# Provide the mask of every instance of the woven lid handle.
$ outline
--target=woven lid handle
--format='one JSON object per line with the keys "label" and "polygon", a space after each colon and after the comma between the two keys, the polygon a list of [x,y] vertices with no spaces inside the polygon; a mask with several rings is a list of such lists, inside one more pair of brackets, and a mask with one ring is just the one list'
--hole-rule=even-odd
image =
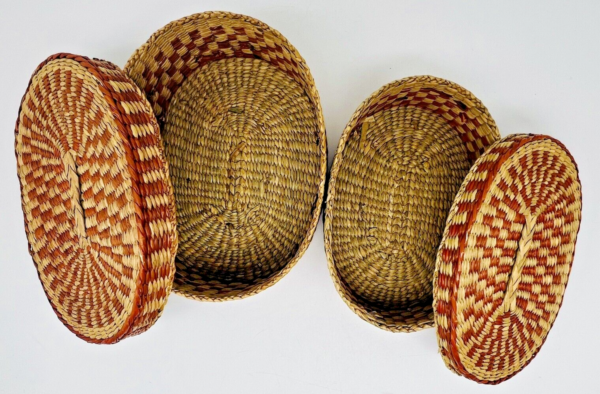
{"label": "woven lid handle", "polygon": [[83,208],[81,202],[81,190],[80,179],[77,170],[77,165],[74,156],[76,155],[71,149],[63,155],[63,161],[67,174],[70,186],[69,192],[71,196],[71,202],[73,209],[73,213],[75,220],[75,226],[74,231],[80,241],[80,244],[85,240],[86,234],[85,218]]}
{"label": "woven lid handle", "polygon": [[522,231],[518,246],[515,262],[511,271],[506,292],[503,300],[502,309],[505,312],[514,311],[516,308],[517,292],[522,276],[522,271],[527,260],[527,254],[532,244],[532,240],[535,228],[536,219],[530,215],[525,216],[526,221]]}

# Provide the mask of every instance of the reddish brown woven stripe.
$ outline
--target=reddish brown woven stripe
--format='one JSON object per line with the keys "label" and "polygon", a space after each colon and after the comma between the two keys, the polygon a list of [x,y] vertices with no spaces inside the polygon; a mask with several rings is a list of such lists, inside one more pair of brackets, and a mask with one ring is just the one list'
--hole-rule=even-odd
{"label": "reddish brown woven stripe", "polygon": [[[146,99],[137,88],[123,92],[117,92],[109,82],[123,82],[135,86],[133,82],[117,67],[111,63],[99,60],[93,60],[99,68],[101,77],[108,92],[115,101],[125,132],[123,138],[130,143],[126,147],[134,151],[126,157],[131,157],[135,168],[137,193],[134,194],[139,197],[138,205],[143,219],[139,221],[140,227],[139,231],[143,236],[144,244],[142,250],[144,252],[146,269],[141,272],[148,277],[140,278],[141,289],[139,293],[141,298],[138,308],[149,305],[158,300],[168,298],[167,289],[163,288],[156,292],[149,291],[148,284],[162,278],[171,283],[174,275],[174,264],[154,268],[150,256],[165,249],[171,253],[171,259],[173,263],[177,247],[177,238],[175,230],[175,209],[172,188],[167,177],[148,182],[140,179],[154,171],[166,171],[166,165],[158,125]],[[124,337],[138,334],[147,330],[162,313],[162,309],[151,309],[145,313],[139,313]],[[158,219],[162,219],[171,223],[173,231],[158,235],[147,236],[153,232],[149,224]],[[165,194],[170,195],[170,204],[153,207],[148,205],[148,196]],[[131,129],[131,125],[150,125],[154,126],[154,132],[141,137],[135,138]],[[148,111],[144,113],[129,114],[123,107],[122,102],[148,107]],[[160,155],[148,161],[139,156],[143,148],[152,148],[160,150]],[[102,68],[113,70],[115,74],[103,73]]]}

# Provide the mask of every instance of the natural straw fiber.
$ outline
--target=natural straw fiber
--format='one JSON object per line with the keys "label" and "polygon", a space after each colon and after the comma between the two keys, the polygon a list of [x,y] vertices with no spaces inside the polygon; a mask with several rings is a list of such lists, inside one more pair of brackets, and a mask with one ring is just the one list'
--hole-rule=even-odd
{"label": "natural straw fiber", "polygon": [[433,326],[432,285],[436,253],[452,201],[475,159],[500,136],[495,123],[482,103],[462,87],[439,78],[422,76],[404,79],[385,86],[368,98],[355,112],[343,133],[332,165],[325,217],[325,246],[330,271],[337,289],[348,306],[363,319],[381,328],[391,331],[409,332]]}
{"label": "natural straw fiber", "polygon": [[158,127],[149,104],[138,88],[115,66],[108,62],[67,54],[57,54],[44,61],[35,72],[22,101],[16,128],[16,152],[26,230],[30,251],[46,294],[59,319],[76,335],[87,341],[97,343],[112,343],[147,330],[160,316],[172,286],[177,239],[175,228],[174,200],[162,149]]}
{"label": "natural straw fiber", "polygon": [[146,94],[159,121],[175,194],[180,245],[176,261],[175,291],[185,296],[203,300],[219,301],[240,298],[254,294],[274,284],[292,268],[307,248],[316,227],[323,198],[327,160],[325,129],[318,94],[306,63],[295,49],[281,34],[256,20],[245,16],[221,12],[209,12],[195,15],[173,22],[154,34],[128,61],[125,71]]}
{"label": "natural straw fiber", "polygon": [[571,155],[561,143],[547,136],[514,135],[502,139],[478,159],[462,185],[452,206],[437,258],[434,282],[434,309],[440,349],[446,364],[457,373],[481,383],[496,384],[508,379],[525,367],[536,356],[557,316],[570,273],[581,216],[581,189],[576,165]]}

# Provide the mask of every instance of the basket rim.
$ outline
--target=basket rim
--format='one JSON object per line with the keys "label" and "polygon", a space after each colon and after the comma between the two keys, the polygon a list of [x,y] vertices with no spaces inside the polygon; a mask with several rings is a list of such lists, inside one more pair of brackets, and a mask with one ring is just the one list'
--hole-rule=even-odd
{"label": "basket rim", "polygon": [[[280,32],[261,21],[252,17],[226,11],[207,11],[194,14],[172,21],[153,33],[148,40],[133,53],[126,63],[124,69],[125,73],[129,75],[128,70],[135,66],[137,61],[159,41],[161,37],[178,27],[202,19],[229,19],[240,20],[259,28],[266,32],[270,32],[276,38],[281,41],[293,56],[305,73],[305,80],[307,87],[303,89],[310,102],[315,108],[315,113],[319,127],[315,132],[319,139],[319,157],[320,155],[318,190],[312,215],[308,228],[296,252],[283,268],[275,272],[261,281],[250,286],[240,293],[222,297],[214,297],[203,295],[193,294],[186,290],[180,290],[177,286],[173,286],[173,292],[187,298],[204,301],[212,301],[217,302],[241,299],[254,295],[272,286],[287,274],[299,261],[309,246],[319,222],[323,204],[327,174],[328,152],[326,130],[320,97],[313,77],[305,60],[294,46]],[[185,83],[185,77],[179,84]]]}
{"label": "basket rim", "polygon": [[[19,106],[17,120],[15,124],[15,141],[14,145],[15,153],[18,163],[17,139],[19,132],[20,121],[23,104],[35,76],[47,65],[52,61],[64,59],[74,61],[84,68],[98,81],[103,98],[108,102],[113,111],[114,121],[119,131],[118,135],[122,139],[126,157],[131,157],[131,161],[135,161],[132,145],[130,139],[132,133],[129,126],[122,119],[127,112],[121,105],[117,105],[121,100],[108,85],[109,83],[102,75],[94,63],[98,61],[113,64],[103,60],[64,52],[60,52],[49,56],[37,66],[31,76]],[[113,344],[147,329],[152,325],[140,328],[135,326],[136,319],[144,313],[143,297],[145,280],[150,266],[147,246],[151,237],[146,234],[146,219],[141,216],[146,211],[141,207],[135,216],[137,224],[138,239],[143,255],[139,274],[136,280],[136,287],[132,302],[132,309],[123,326],[117,333],[108,338],[102,339],[92,338],[75,330],[63,317],[51,300],[45,286],[42,287],[49,303],[59,319],[73,334],[89,343],[102,344]],[[132,191],[139,199],[141,198],[139,176],[135,166],[127,165],[132,185]],[[175,229],[175,209],[174,198],[169,178],[167,177],[168,186],[167,195],[172,203],[170,208],[173,210],[172,223]],[[178,241],[176,230],[170,250],[173,257],[176,253]],[[140,96],[144,98],[142,105],[146,105],[148,112],[152,113],[151,106],[140,91]],[[169,278],[168,289],[172,286],[174,268]],[[21,196],[23,192],[23,184],[18,176]],[[21,199],[22,210],[25,216],[25,207],[23,199]],[[35,261],[37,278],[42,281]],[[31,246],[28,239],[28,250],[33,258]],[[168,164],[165,160],[165,168],[168,174]],[[25,228],[27,230],[27,220],[24,216]],[[116,68],[125,76],[123,70]],[[169,264],[174,267],[174,260]],[[160,142],[160,133],[158,137]]]}
{"label": "basket rim", "polygon": [[489,119],[488,125],[494,138],[499,139],[499,131],[493,118],[483,103],[469,91],[460,85],[445,79],[428,75],[417,75],[393,81],[382,86],[361,103],[353,113],[340,138],[330,171],[327,197],[324,206],[324,245],[329,272],[335,285],[336,290],[348,307],[362,319],[384,330],[394,332],[411,332],[427,328],[433,327],[433,319],[420,325],[401,325],[393,327],[382,323],[380,319],[373,316],[373,312],[386,312],[380,308],[357,302],[338,273],[332,250],[333,234],[332,226],[335,210],[334,204],[336,192],[335,188],[337,177],[343,162],[345,146],[352,132],[356,128],[364,110],[384,93],[392,89],[397,89],[412,83],[426,82],[456,90],[470,100],[478,110],[485,114]]}
{"label": "basket rim", "polygon": [[277,39],[281,40],[294,56],[298,62],[299,66],[303,67],[307,73],[307,83],[311,89],[307,94],[313,105],[317,106],[319,114],[320,121],[323,121],[322,110],[320,99],[312,74],[305,60],[296,48],[282,33],[263,22],[255,18],[242,14],[235,13],[227,11],[206,11],[186,16],[168,23],[156,31],[139,47],[134,52],[129,58],[123,68],[126,73],[138,60],[142,56],[144,52],[148,51],[162,36],[170,32],[174,27],[194,22],[200,19],[233,19],[241,20],[261,29],[271,32]]}

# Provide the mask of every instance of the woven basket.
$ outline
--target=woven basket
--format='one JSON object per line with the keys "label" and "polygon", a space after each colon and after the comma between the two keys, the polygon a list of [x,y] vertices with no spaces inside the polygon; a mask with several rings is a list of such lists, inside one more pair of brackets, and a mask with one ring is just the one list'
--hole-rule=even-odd
{"label": "woven basket", "polygon": [[513,135],[501,140],[494,122],[481,102],[464,89],[450,82],[432,77],[414,77],[395,82],[380,89],[360,106],[344,131],[333,163],[325,214],[325,245],[330,271],[337,289],[350,308],[366,321],[389,331],[410,332],[436,325],[442,358],[453,371],[477,382],[495,384],[510,378],[527,365],[540,349],[558,313],[570,271],[581,214],[581,191],[575,162],[563,145],[547,136]]}
{"label": "woven basket", "polygon": [[160,124],[176,200],[179,243],[174,289],[178,293],[195,299],[217,301],[240,298],[254,294],[274,284],[292,268],[308,247],[316,228],[323,198],[327,164],[327,143],[319,96],[307,65],[295,48],[277,31],[254,19],[245,16],[221,12],[210,12],[195,15],[173,22],[154,34],[128,61],[124,71],[146,94]]}
{"label": "woven basket", "polygon": [[325,129],[318,94],[305,61],[278,32],[249,17],[226,13],[203,13],[174,22],[154,34],[131,58],[124,72],[109,62],[66,54],[53,55],[38,67],[23,99],[16,128],[16,151],[26,230],[32,256],[49,300],[64,325],[90,343],[113,343],[148,329],[159,318],[172,287],[182,295],[202,300],[228,300],[252,295],[274,284],[292,268],[306,250],[316,228],[324,192],[327,158]]}

